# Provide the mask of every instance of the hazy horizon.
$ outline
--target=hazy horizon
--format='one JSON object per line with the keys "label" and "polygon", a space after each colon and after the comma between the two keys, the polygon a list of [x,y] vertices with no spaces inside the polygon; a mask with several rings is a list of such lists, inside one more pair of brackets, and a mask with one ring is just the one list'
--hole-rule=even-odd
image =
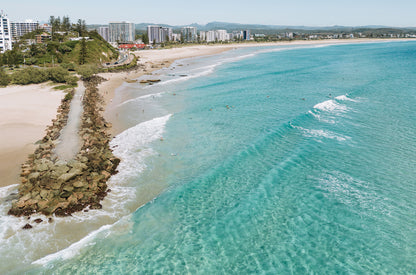
{"label": "hazy horizon", "polygon": [[223,22],[243,24],[321,27],[342,26],[349,27],[379,25],[393,27],[415,27],[414,16],[414,10],[416,10],[416,2],[408,0],[398,0],[394,2],[383,0],[377,2],[372,0],[354,0],[336,3],[328,0],[319,0],[312,3],[305,0],[296,0],[289,3],[282,1],[260,0],[256,2],[243,2],[232,0],[226,2],[217,0],[205,1],[189,1],[179,0],[174,2],[165,0],[140,3],[131,0],[127,0],[116,6],[114,1],[85,1],[75,0],[68,2],[59,2],[48,0],[34,2],[26,0],[3,3],[0,9],[4,11],[12,21],[20,21],[28,19],[43,22],[48,21],[50,15],[59,16],[69,16],[72,22],[76,22],[80,18],[86,20],[87,24],[106,24],[111,21],[128,21],[134,23],[155,23],[173,25],[187,25],[195,23],[202,25],[212,22]]}

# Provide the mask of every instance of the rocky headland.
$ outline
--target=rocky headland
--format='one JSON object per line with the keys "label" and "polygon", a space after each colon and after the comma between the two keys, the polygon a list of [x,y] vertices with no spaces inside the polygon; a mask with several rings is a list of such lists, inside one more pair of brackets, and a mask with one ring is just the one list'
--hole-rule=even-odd
{"label": "rocky headland", "polygon": [[103,80],[99,76],[94,76],[84,83],[86,88],[83,100],[83,112],[79,136],[82,140],[82,147],[74,159],[66,161],[60,159],[53,153],[62,129],[66,125],[73,91],[63,99],[56,118],[48,128],[45,136],[40,142],[34,153],[30,155],[27,162],[22,165],[21,182],[19,189],[18,199],[13,202],[8,214],[18,216],[29,216],[35,213],[40,213],[46,215],[67,216],[74,212],[91,209],[98,209],[102,207],[100,202],[110,191],[107,186],[106,182],[113,174],[117,173],[117,167],[120,160],[113,155],[109,146],[110,136],[106,131],[111,127],[102,116],[102,99],[96,86]]}

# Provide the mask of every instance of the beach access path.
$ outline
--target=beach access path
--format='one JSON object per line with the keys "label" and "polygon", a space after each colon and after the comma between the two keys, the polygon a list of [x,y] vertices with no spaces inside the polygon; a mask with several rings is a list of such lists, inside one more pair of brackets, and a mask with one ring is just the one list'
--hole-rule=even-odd
{"label": "beach access path", "polygon": [[61,130],[60,136],[58,140],[59,142],[56,146],[54,152],[58,158],[58,159],[66,161],[74,159],[81,148],[81,139],[78,134],[80,127],[81,123],[81,119],[83,112],[83,106],[82,101],[85,91],[85,87],[82,81],[78,81],[78,86],[75,91],[73,98],[70,104],[70,110],[68,114],[68,118],[66,126]]}

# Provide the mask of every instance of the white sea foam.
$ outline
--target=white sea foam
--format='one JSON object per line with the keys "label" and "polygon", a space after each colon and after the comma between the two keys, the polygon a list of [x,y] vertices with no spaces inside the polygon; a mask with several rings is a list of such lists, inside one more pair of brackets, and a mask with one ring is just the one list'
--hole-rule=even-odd
{"label": "white sea foam", "polygon": [[40,259],[33,262],[32,264],[46,265],[48,263],[52,261],[59,260],[64,260],[69,259],[77,255],[81,249],[91,244],[93,244],[93,240],[95,239],[98,234],[111,228],[112,225],[107,225],[103,226],[97,230],[90,233],[85,237],[79,241],[69,246],[69,247],[52,254],[46,256]]}
{"label": "white sea foam", "polygon": [[350,137],[346,136],[339,135],[327,130],[317,129],[306,129],[302,127],[298,126],[292,126],[302,131],[306,137],[324,138],[333,139],[341,142],[350,139]]}
{"label": "white sea foam", "polygon": [[188,74],[182,74],[187,76],[181,76],[168,80],[157,83],[151,86],[145,86],[147,87],[151,87],[155,85],[161,86],[170,84],[189,80],[195,78],[208,75],[214,72],[215,68],[221,63],[217,63],[215,64],[199,68],[196,70],[192,72],[192,71]]}
{"label": "white sea foam", "polygon": [[117,107],[123,106],[123,105],[134,102],[149,99],[160,98],[165,93],[163,92],[158,92],[160,93],[149,94],[138,97],[131,99],[125,101],[117,105]]}
{"label": "white sea foam", "polygon": [[146,167],[145,162],[145,158],[154,155],[156,152],[150,147],[150,143],[161,138],[164,131],[164,127],[171,116],[171,114],[157,118],[144,122],[126,130],[114,138],[110,143],[111,148],[113,149],[113,153],[118,157],[122,159],[118,168],[120,172],[114,176],[113,176],[111,180],[125,180],[143,171]]}
{"label": "white sea foam", "polygon": [[349,98],[347,95],[341,95],[334,98],[339,101],[346,101],[357,102],[357,100]]}
{"label": "white sea foam", "polygon": [[328,112],[344,112],[348,110],[348,109],[345,105],[337,103],[335,100],[329,100],[322,102],[315,105],[313,108],[317,110]]}

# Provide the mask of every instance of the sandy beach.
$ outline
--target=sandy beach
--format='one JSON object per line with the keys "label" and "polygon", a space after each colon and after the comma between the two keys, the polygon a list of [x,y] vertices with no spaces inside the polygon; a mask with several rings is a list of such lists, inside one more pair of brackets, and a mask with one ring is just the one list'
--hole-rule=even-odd
{"label": "sandy beach", "polygon": [[64,95],[62,91],[53,90],[51,86],[47,84],[36,84],[38,85],[18,86],[11,86],[4,88],[0,88],[0,179],[1,177],[0,186],[4,186],[19,183],[20,165],[26,161],[28,154],[33,153],[37,141],[43,138],[46,127],[56,115],[57,109]]}

